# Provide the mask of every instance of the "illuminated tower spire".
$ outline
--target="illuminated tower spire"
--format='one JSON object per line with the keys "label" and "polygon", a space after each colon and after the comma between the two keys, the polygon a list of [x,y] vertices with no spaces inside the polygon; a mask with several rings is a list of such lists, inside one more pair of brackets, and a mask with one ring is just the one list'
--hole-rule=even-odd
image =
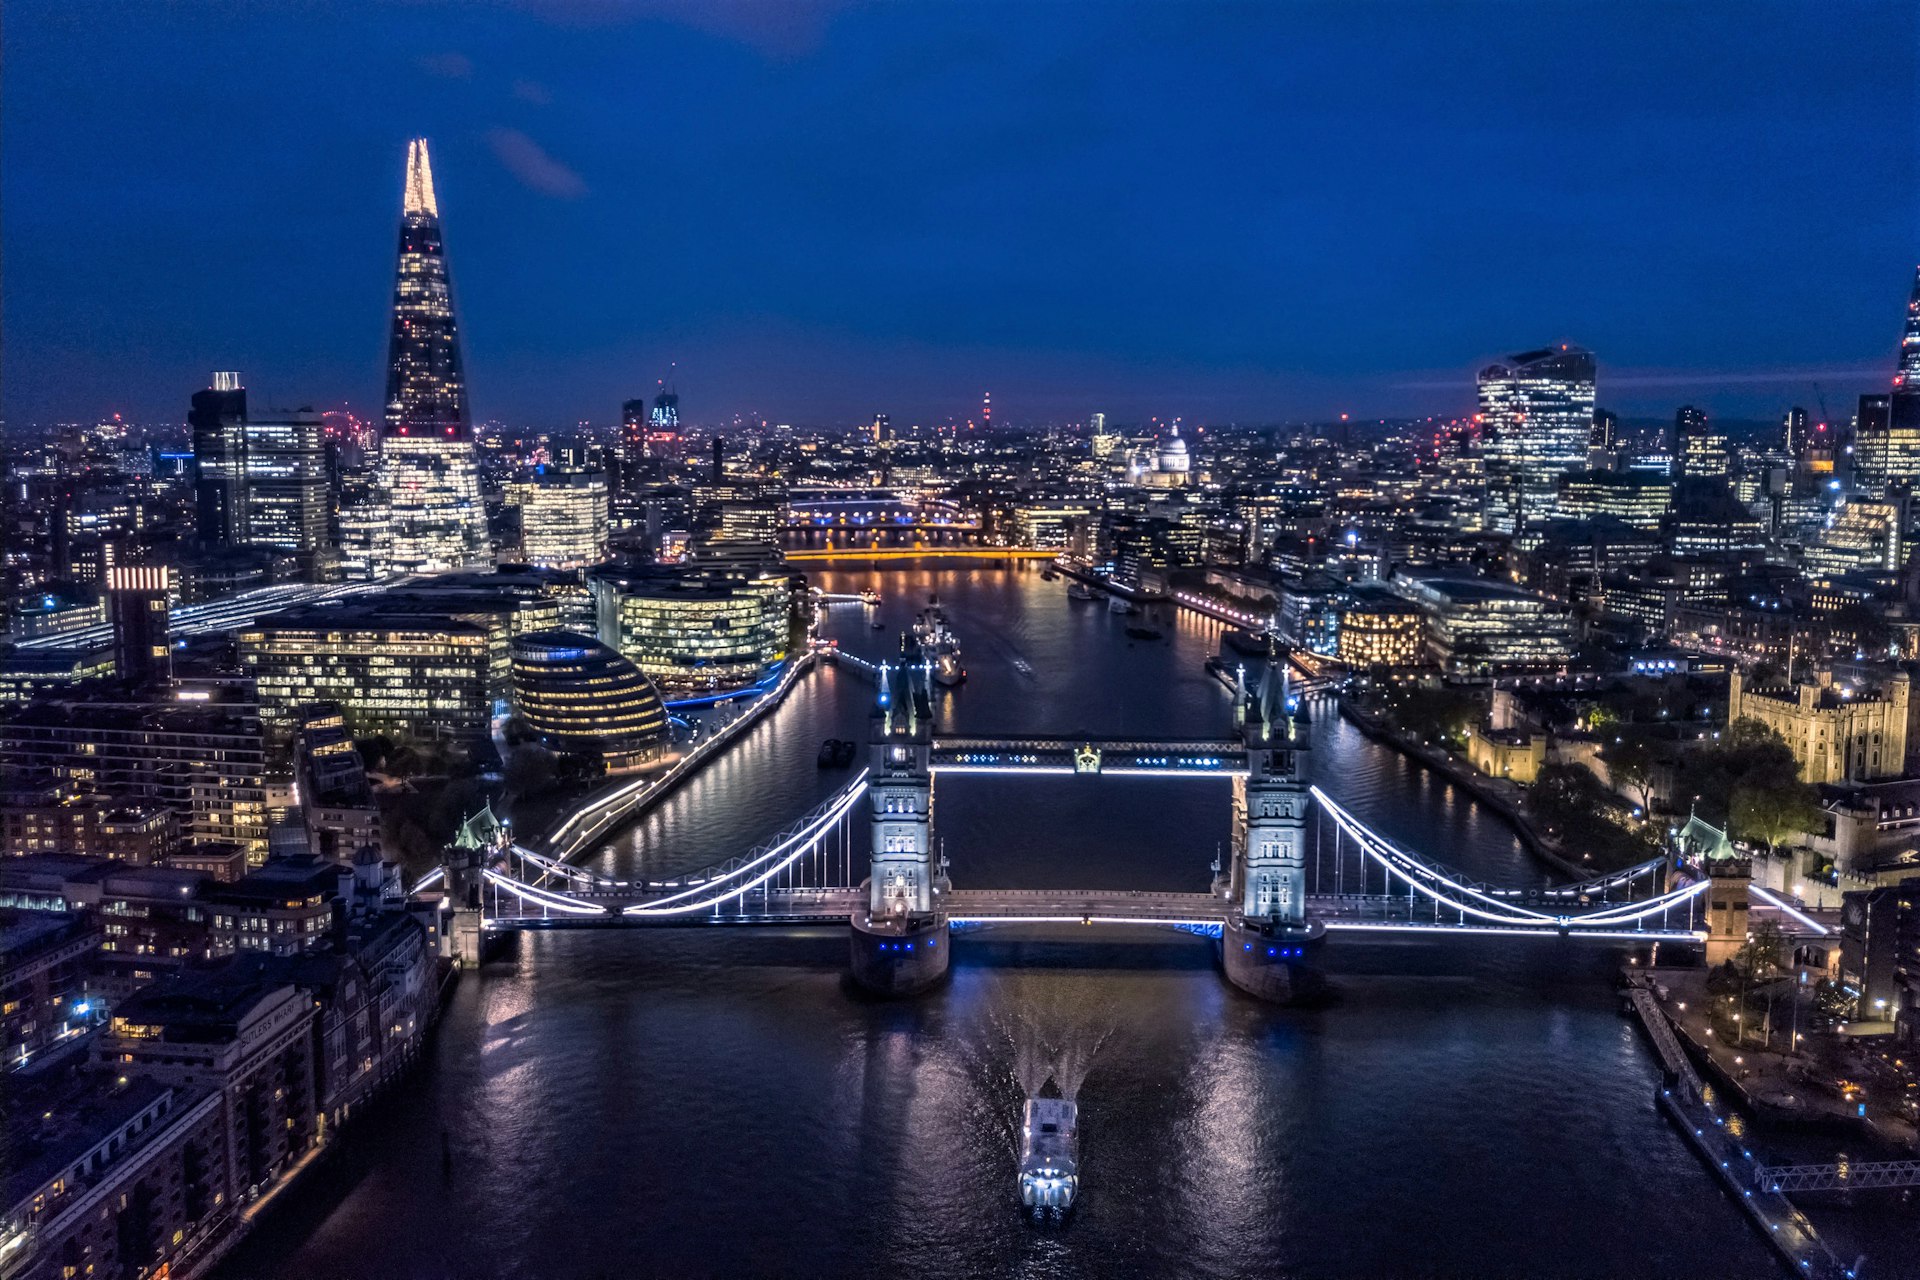
{"label": "illuminated tower spire", "polygon": [[430,573],[484,566],[491,560],[467,395],[436,196],[426,140],[409,141],[395,288],[391,313],[388,379],[380,466],[371,506],[353,514],[352,526],[367,530],[367,548],[354,554],[356,576]]}
{"label": "illuminated tower spire", "polygon": [[437,204],[426,140],[410,140],[390,334],[389,367],[385,421],[388,434],[418,434],[429,431],[438,436],[466,437],[469,429],[468,403]]}
{"label": "illuminated tower spire", "polygon": [[1897,389],[1920,389],[1920,268],[1916,268],[1915,282],[1910,296],[1901,346],[1899,371],[1894,380]]}
{"label": "illuminated tower spire", "polygon": [[403,209],[405,215],[424,215],[437,218],[438,212],[426,139],[414,139],[409,142],[407,178]]}

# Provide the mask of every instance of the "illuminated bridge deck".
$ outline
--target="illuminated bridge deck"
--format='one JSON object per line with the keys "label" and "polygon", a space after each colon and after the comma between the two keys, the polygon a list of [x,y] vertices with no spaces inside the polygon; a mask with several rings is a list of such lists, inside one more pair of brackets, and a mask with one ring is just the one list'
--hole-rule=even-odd
{"label": "illuminated bridge deck", "polygon": [[[1194,931],[1217,932],[1227,916],[1227,901],[1212,893],[1100,890],[953,889],[946,894],[942,907],[955,926],[1028,923],[1125,924],[1178,927]],[[536,908],[525,914],[488,916],[487,926],[499,930],[565,928],[844,925],[865,900],[862,888],[834,887],[754,890],[711,911],[682,915],[651,917],[621,914],[624,908],[659,896],[614,891],[572,895],[574,901],[605,903],[605,915],[541,914]],[[1696,941],[1701,935],[1683,929],[1622,927],[1614,930],[1569,929],[1563,932],[1497,926],[1471,919],[1448,919],[1450,913],[1397,894],[1308,895],[1307,914],[1331,931],[1358,934],[1499,934],[1584,937],[1602,940]]]}
{"label": "illuminated bridge deck", "polygon": [[934,772],[1086,774],[1099,773],[1205,776],[1229,776],[1248,773],[1248,748],[1236,740],[1144,741],[1067,736],[961,737],[939,735],[932,744],[931,767]]}

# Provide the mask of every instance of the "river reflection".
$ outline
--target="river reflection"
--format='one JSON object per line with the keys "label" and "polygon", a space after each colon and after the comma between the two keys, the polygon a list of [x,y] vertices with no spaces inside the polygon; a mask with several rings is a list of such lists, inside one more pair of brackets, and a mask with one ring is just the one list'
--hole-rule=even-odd
{"label": "river reflection", "polygon": [[[463,981],[418,1084],[383,1107],[229,1265],[228,1276],[467,1277],[684,1275],[1037,1276],[1771,1276],[1778,1265],[1650,1104],[1657,1073],[1608,981],[1621,952],[1549,939],[1333,944],[1340,999],[1325,1011],[1273,1010],[1226,987],[1203,940],[1145,927],[984,930],[956,940],[952,981],[919,1001],[876,1003],[848,989],[845,936],[834,930],[673,930],[525,935],[516,956]],[[1220,629],[1189,614],[1155,619],[1166,640],[1128,641],[1122,619],[1066,599],[1063,583],[976,563],[821,574],[829,591],[882,590],[882,632],[855,606],[828,623],[849,649],[878,656],[932,594],[950,610],[973,678],[941,701],[952,729],[1215,736],[1227,730],[1227,693],[1200,668]],[[1227,785],[1219,781],[947,777],[939,782],[937,820],[957,885],[1201,889],[1228,828]],[[814,674],[735,751],[612,842],[595,863],[615,873],[679,871],[724,857],[775,831],[845,780],[813,760],[823,737],[863,738],[870,688],[849,672]],[[1313,728],[1312,775],[1370,823],[1475,874],[1516,885],[1546,879],[1497,819],[1325,714]],[[1020,1045],[1005,1029],[1033,1019],[1071,1022],[1102,1033],[1081,1085],[1084,1195],[1065,1228],[1035,1230],[1017,1210],[1011,1116],[1019,1101]]]}

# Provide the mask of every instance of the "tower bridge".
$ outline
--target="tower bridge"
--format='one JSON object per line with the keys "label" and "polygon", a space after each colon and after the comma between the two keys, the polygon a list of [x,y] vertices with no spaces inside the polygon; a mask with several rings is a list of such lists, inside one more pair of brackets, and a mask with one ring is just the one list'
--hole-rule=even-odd
{"label": "tower bridge", "polygon": [[[525,929],[843,924],[849,928],[851,972],[866,988],[895,995],[924,990],[946,974],[952,933],[1023,923],[1159,925],[1210,937],[1229,981],[1262,998],[1288,1002],[1312,991],[1320,979],[1320,954],[1328,934],[1460,936],[1482,941],[1527,936],[1739,945],[1748,920],[1727,879],[1675,873],[1662,858],[1578,883],[1526,889],[1488,885],[1386,838],[1300,775],[1308,743],[1304,711],[1282,666],[1271,669],[1254,690],[1236,680],[1232,738],[1168,740],[1061,735],[936,735],[931,687],[923,666],[885,662],[874,667],[868,767],[784,832],[725,862],[674,878],[619,880],[513,842],[503,831],[463,832],[429,882],[443,878],[460,912],[454,931],[463,952],[477,955],[486,934]],[[938,774],[994,772],[1224,779],[1230,783],[1233,839],[1229,856],[1214,862],[1209,887],[1185,892],[955,887],[934,840],[934,787]],[[867,826],[866,852],[857,854],[851,827]]]}

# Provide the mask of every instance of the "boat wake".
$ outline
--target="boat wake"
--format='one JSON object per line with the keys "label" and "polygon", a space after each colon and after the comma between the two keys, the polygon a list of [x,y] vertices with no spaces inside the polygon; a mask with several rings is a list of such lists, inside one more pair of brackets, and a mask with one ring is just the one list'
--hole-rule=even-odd
{"label": "boat wake", "polygon": [[1107,1009],[1070,1008],[1063,1000],[1046,1000],[1012,1013],[994,1013],[993,1019],[999,1035],[1010,1049],[1013,1079],[1026,1097],[1039,1096],[1050,1084],[1063,1100],[1075,1101],[1102,1048],[1115,1034],[1118,1022]]}

